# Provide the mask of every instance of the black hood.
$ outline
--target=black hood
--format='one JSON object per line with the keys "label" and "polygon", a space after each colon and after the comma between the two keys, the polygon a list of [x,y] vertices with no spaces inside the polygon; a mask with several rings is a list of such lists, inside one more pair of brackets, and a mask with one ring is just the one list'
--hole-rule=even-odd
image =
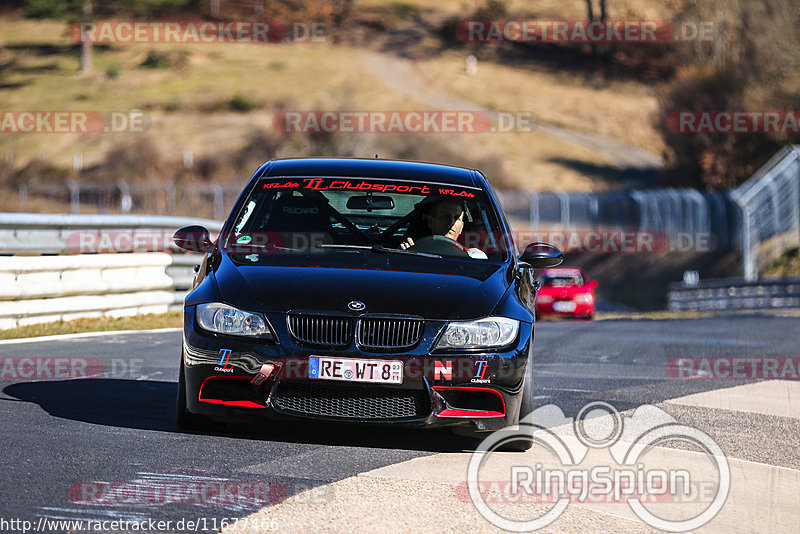
{"label": "black hood", "polygon": [[355,267],[350,257],[347,262],[348,268],[327,260],[324,266],[300,262],[289,256],[257,255],[223,254],[215,276],[224,302],[247,309],[257,306],[261,311],[282,313],[293,310],[339,313],[347,313],[349,301],[361,301],[366,305],[365,314],[403,314],[420,316],[431,319],[472,319],[490,315],[508,288],[507,271],[504,264],[474,261],[441,261],[385,255],[365,254],[361,264]]}

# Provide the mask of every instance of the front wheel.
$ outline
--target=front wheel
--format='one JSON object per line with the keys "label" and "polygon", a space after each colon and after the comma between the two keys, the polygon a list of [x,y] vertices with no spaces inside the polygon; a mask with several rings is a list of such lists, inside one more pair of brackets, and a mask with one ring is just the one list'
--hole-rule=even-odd
{"label": "front wheel", "polygon": [[518,430],[514,432],[515,438],[504,445],[504,448],[511,451],[523,452],[529,450],[533,445],[533,436],[534,428],[531,421],[525,418],[534,411],[533,369],[530,360],[526,367],[526,372],[523,380],[522,393],[522,397],[520,405],[518,424]]}
{"label": "front wheel", "polygon": [[183,358],[181,358],[179,373],[178,389],[176,401],[176,426],[181,430],[192,430],[204,428],[206,422],[205,419],[188,411],[186,399],[187,399],[185,373]]}

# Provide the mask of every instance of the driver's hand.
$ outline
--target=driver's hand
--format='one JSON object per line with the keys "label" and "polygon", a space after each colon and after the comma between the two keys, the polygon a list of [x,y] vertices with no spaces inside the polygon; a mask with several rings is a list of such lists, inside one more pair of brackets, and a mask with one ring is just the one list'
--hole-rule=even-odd
{"label": "driver's hand", "polygon": [[405,250],[413,246],[414,246],[414,241],[409,237],[403,242],[401,242],[400,247],[403,250]]}

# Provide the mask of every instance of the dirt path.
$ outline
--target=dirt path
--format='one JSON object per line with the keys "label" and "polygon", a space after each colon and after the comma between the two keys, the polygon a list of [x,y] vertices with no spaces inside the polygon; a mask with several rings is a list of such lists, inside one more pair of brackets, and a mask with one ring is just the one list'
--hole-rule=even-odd
{"label": "dirt path", "polygon": [[[444,92],[430,86],[416,71],[412,61],[388,54],[371,51],[362,54],[362,61],[389,87],[407,95],[428,107],[435,109],[450,109],[484,111],[492,111],[475,103]],[[645,182],[656,178],[663,164],[658,157],[644,150],[615,142],[599,136],[544,124],[539,124],[537,128],[539,132],[571,142],[588,149],[602,156],[615,166],[621,169],[640,171],[644,171],[643,176]]]}

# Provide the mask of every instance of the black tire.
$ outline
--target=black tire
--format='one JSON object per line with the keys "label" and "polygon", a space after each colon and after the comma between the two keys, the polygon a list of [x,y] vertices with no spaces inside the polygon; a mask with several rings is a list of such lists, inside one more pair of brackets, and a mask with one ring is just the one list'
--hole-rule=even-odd
{"label": "black tire", "polygon": [[176,426],[181,430],[196,430],[205,428],[207,421],[203,417],[193,414],[187,410],[187,397],[186,390],[185,371],[183,362],[183,358],[181,358],[179,373],[178,391],[176,401]]}
{"label": "black tire", "polygon": [[[522,387],[522,398],[521,400],[518,421],[521,420],[534,411],[533,371],[532,362],[528,361]],[[533,445],[533,425],[519,425],[519,437],[505,444],[503,448],[510,451],[524,452],[530,449]]]}

